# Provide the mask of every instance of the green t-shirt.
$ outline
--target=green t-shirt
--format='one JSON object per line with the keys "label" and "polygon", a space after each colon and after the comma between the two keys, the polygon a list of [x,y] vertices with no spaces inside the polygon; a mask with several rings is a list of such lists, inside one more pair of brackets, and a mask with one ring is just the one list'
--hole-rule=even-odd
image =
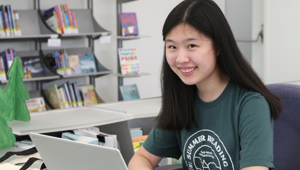
{"label": "green t-shirt", "polygon": [[231,82],[227,86],[220,96],[215,100],[209,103],[202,101],[196,94],[196,99],[194,104],[195,116],[198,126],[193,126],[192,130],[171,131],[163,130],[154,127],[149,134],[147,139],[143,145],[146,150],[155,155],[162,157],[168,157],[179,158],[182,154],[182,163],[184,169],[193,170],[239,170],[245,167],[252,166],[266,166],[273,170],[273,120],[271,119],[269,106],[265,98],[260,94],[241,87]]}

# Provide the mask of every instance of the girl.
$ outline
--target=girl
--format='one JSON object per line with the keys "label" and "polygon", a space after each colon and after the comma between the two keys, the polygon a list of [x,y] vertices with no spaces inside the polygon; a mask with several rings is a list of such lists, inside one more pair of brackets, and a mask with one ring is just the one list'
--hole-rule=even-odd
{"label": "girl", "polygon": [[282,109],[281,101],[268,90],[243,57],[238,47],[228,24],[223,14],[217,5],[211,0],[185,0],[172,10],[165,22],[163,29],[163,38],[165,42],[165,51],[161,76],[162,92],[162,108],[155,127],[151,130],[146,141],[133,157],[128,165],[130,170],[154,169],[163,157],[182,158],[183,169],[196,170],[267,170],[273,168],[273,119],[277,119]]}

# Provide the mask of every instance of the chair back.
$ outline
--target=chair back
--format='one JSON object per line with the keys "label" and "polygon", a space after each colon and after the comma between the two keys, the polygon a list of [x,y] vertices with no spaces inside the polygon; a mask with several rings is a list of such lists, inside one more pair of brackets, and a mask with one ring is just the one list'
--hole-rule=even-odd
{"label": "chair back", "polygon": [[275,170],[285,170],[300,169],[300,85],[284,84],[270,84],[266,86],[271,92],[281,98],[283,106],[283,111],[279,119],[274,121],[274,162]]}

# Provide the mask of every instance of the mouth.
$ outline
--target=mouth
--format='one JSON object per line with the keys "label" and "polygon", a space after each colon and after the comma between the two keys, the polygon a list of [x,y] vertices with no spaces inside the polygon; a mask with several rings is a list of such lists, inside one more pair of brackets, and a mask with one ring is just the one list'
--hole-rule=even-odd
{"label": "mouth", "polygon": [[181,69],[179,70],[184,73],[189,73],[193,71],[198,67],[196,66],[194,67],[182,67],[177,69]]}

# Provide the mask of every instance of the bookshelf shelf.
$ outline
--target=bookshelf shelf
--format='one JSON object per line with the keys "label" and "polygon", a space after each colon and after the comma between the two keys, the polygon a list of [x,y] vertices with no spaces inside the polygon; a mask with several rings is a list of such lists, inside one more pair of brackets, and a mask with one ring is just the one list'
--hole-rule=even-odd
{"label": "bookshelf shelf", "polygon": [[134,77],[138,77],[148,75],[150,75],[150,73],[145,73],[135,74],[131,74],[123,75],[119,73],[117,73],[113,74],[119,76],[117,77],[127,78]]}
{"label": "bookshelf shelf", "polygon": [[117,0],[118,3],[124,3],[136,1],[138,0]]}
{"label": "bookshelf shelf", "polygon": [[[43,60],[40,55],[40,52],[35,50],[31,50],[33,51],[16,51],[16,56],[17,56],[22,60],[23,58],[30,57],[39,57],[40,59],[41,64],[43,69],[43,74],[45,74],[41,77],[23,78],[23,81],[26,82],[39,82],[55,80],[60,78],[61,77],[56,74],[55,74],[48,69],[43,61]],[[1,80],[1,84],[5,84],[9,81],[7,80]]]}
{"label": "bookshelf shelf", "polygon": [[[31,82],[42,81],[46,81],[55,80],[61,78],[58,76],[47,76],[43,77],[39,77],[33,78],[28,79],[30,78],[24,78],[23,81],[26,82]],[[7,80],[3,80],[2,79],[1,84],[5,84],[9,81]]]}
{"label": "bookshelf shelf", "polygon": [[[111,74],[111,70],[110,70],[105,67],[98,61],[96,57],[95,58],[95,62],[97,70],[97,72],[96,73],[92,73],[72,75],[63,75],[63,76],[58,74],[53,70],[51,68],[49,64],[47,62],[46,65],[51,72],[56,75],[60,77],[61,78],[68,78],[83,77],[87,76],[94,77],[98,77],[103,76],[109,74]],[[63,48],[54,49],[42,50],[42,56],[45,56],[50,53],[52,53],[55,51],[62,51],[67,50],[65,51],[69,54],[67,55],[75,55],[81,53],[88,53],[93,51],[92,48],[88,47],[84,47],[86,48],[71,48],[61,49]],[[46,57],[42,57],[44,58]]]}
{"label": "bookshelf shelf", "polygon": [[41,30],[41,26],[40,24],[41,20],[38,13],[38,10],[15,10],[19,15],[20,17],[19,24],[22,34],[21,36],[0,37],[0,40],[11,40],[30,39],[37,39],[50,38],[53,33],[46,34],[42,34]]}
{"label": "bookshelf shelf", "polygon": [[[109,35],[112,33],[111,32],[105,29],[98,24],[93,16],[92,11],[91,9],[70,9],[71,11],[75,13],[79,32],[76,34],[59,34],[62,38],[74,38],[79,37],[90,36],[94,39],[98,38],[101,36]],[[40,10],[41,29],[42,34],[57,34],[59,33],[57,33],[48,26],[42,18],[42,13],[43,15],[44,10]]]}
{"label": "bookshelf shelf", "polygon": [[151,36],[117,36],[117,39],[120,40],[133,40],[143,38],[148,38]]}
{"label": "bookshelf shelf", "polygon": [[111,71],[101,71],[99,72],[86,74],[82,74],[74,75],[63,76],[63,78],[73,78],[78,77],[93,76],[98,77],[106,75],[111,74]]}

